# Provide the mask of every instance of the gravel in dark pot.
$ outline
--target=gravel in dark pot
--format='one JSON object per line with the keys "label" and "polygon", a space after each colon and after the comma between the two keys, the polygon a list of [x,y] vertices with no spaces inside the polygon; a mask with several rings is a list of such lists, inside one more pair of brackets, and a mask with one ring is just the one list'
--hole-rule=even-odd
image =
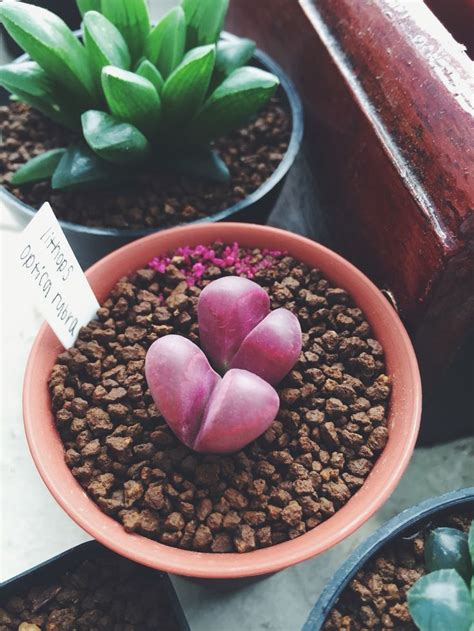
{"label": "gravel in dark pot", "polygon": [[168,575],[136,564],[109,551],[96,542],[89,541],[66,551],[6,581],[0,585],[0,628],[5,631],[37,631],[43,629],[71,630],[112,629],[167,631],[188,631],[189,627]]}
{"label": "gravel in dark pot", "polygon": [[[86,111],[94,114],[91,134],[87,136],[83,105],[74,116],[73,129],[61,125],[34,108],[36,97],[25,97],[25,85],[18,89],[16,64],[24,64],[28,58],[25,54],[12,64],[0,68],[0,83],[21,97],[21,101],[8,102],[6,90],[1,95],[4,106],[0,108],[0,123],[4,144],[0,158],[0,199],[25,225],[44,201],[50,202],[81,264],[86,267],[111,251],[137,238],[177,224],[231,220],[265,223],[300,148],[303,131],[303,119],[301,102],[291,81],[273,60],[247,41],[223,32],[218,45],[209,86],[200,113],[224,83],[240,72],[241,83],[257,81],[266,98],[254,97],[252,115],[238,117],[239,110],[250,112],[250,97],[246,96],[234,108],[234,124],[215,136],[215,140],[209,145],[205,124],[197,124],[197,113],[187,128],[184,123],[176,124],[166,140],[165,124],[156,132],[169,149],[154,146],[155,132],[141,132],[126,116],[121,118],[115,113],[128,101],[129,85],[116,100],[117,111],[100,92],[99,104]],[[91,165],[85,183],[65,182],[57,176],[59,163],[65,165],[69,152],[52,154],[52,164],[46,164],[47,177],[24,183],[15,183],[15,174],[30,159],[53,149],[78,147],[74,159],[83,149]],[[109,111],[114,114],[113,121],[127,128],[127,149],[120,148],[121,156],[111,155],[111,146],[97,148],[94,144],[100,135],[95,124],[103,129],[111,123]],[[132,63],[122,67],[105,67],[122,73],[118,80],[142,82],[160,81],[158,67],[135,59],[130,52]],[[192,52],[206,48],[189,42],[193,16],[186,13],[187,48],[192,48]],[[166,80],[161,93],[160,117],[166,109]],[[104,90],[104,68],[99,68],[98,91]],[[130,152],[137,150],[139,162],[130,165]],[[191,69],[187,80],[192,81],[199,70]],[[219,117],[213,113],[207,122],[212,126]],[[105,168],[103,180],[91,182]],[[262,86],[272,76],[275,85]],[[189,149],[193,137],[197,149]],[[176,66],[179,71],[185,60]],[[82,32],[76,32],[77,37],[82,38]],[[176,134],[185,140],[175,140]],[[168,75],[175,77],[176,69]],[[216,6],[225,4],[216,0]],[[112,148],[116,152],[117,142]]]}
{"label": "gravel in dark pot", "polygon": [[380,528],[361,544],[338,570],[321,595],[301,631],[324,631],[392,628],[407,631],[414,631],[418,628],[411,617],[407,601],[407,591],[433,568],[425,568],[425,540],[434,529],[454,528],[466,532],[474,515],[474,486],[427,500],[402,512]]}

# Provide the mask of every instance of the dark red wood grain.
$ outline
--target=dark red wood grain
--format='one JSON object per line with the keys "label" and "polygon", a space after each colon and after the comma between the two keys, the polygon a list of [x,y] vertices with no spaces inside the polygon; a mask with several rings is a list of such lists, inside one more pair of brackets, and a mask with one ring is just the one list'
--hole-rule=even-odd
{"label": "dark red wood grain", "polygon": [[302,95],[316,178],[328,209],[333,235],[339,249],[393,295],[415,343],[426,387],[434,389],[445,369],[474,326],[474,225],[472,172],[474,67],[466,53],[421,0],[299,0],[274,0],[267,2],[232,0],[228,29],[255,38],[291,75]]}

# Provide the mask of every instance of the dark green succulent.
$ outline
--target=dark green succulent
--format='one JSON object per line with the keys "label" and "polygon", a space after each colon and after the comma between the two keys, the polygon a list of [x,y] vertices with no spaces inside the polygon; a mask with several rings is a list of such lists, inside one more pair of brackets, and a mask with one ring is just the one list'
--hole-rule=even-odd
{"label": "dark green succulent", "polygon": [[415,623],[421,631],[474,631],[474,580],[473,576],[474,556],[474,521],[468,534],[453,528],[437,528],[428,535],[425,544],[425,564],[429,573],[419,579],[409,590],[407,596],[410,613]]}
{"label": "dark green succulent", "polygon": [[228,168],[211,146],[212,141],[249,121],[274,93],[279,83],[277,77],[260,69],[246,65],[254,53],[255,43],[246,39],[221,40],[220,36],[229,0],[182,0],[182,4],[172,9],[154,27],[150,23],[146,0],[76,0],[84,20],[82,43],[58,16],[40,7],[10,0],[0,3],[0,21],[32,60],[0,67],[0,83],[18,100],[24,101],[51,119],[82,134],[82,140],[71,146],[46,152],[32,159],[14,174],[12,183],[19,185],[50,178],[54,189],[110,184],[129,176],[151,162],[181,172],[221,181],[229,180]]}

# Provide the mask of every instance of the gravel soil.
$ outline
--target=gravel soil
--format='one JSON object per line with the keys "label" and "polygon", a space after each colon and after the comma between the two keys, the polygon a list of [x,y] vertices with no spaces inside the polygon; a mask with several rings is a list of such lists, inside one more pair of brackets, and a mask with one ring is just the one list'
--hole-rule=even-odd
{"label": "gravel soil", "polygon": [[108,227],[128,229],[163,228],[189,222],[226,209],[249,195],[267,180],[282,160],[287,149],[291,133],[291,118],[282,92],[278,92],[264,108],[253,122],[217,141],[215,146],[231,172],[231,184],[222,184],[181,176],[161,170],[157,167],[144,168],[129,185],[120,189],[74,191],[52,191],[49,181],[18,187],[12,186],[9,182],[12,174],[31,158],[49,149],[67,146],[78,137],[72,132],[51,121],[25,104],[15,103],[0,108],[0,131],[3,141],[0,151],[0,183],[21,200],[38,209],[44,201],[49,201],[59,219],[92,227]]}
{"label": "gravel soil", "polygon": [[[217,552],[246,552],[299,537],[333,515],[361,487],[388,440],[386,413],[390,390],[381,344],[374,339],[363,313],[344,290],[331,286],[321,273],[280,252],[267,252],[217,244],[211,249],[201,246],[186,248],[152,261],[150,266],[119,282],[101,307],[97,318],[82,329],[75,346],[59,356],[50,376],[49,387],[57,427],[64,444],[66,461],[76,479],[102,510],[123,524],[125,529],[183,549]],[[277,419],[261,437],[235,454],[225,456],[194,453],[176,440],[154,405],[144,377],[145,351],[157,338],[171,333],[183,335],[199,344],[196,304],[201,290],[211,280],[236,273],[252,278],[269,292],[272,308],[284,307],[297,314],[303,330],[303,351],[293,370],[277,388],[281,403]]]}

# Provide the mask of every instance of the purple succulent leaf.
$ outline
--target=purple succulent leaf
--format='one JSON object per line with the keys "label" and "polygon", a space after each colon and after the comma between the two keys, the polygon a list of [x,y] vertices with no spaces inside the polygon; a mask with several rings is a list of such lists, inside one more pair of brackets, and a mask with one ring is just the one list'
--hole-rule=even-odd
{"label": "purple succulent leaf", "polygon": [[245,338],[231,362],[231,368],[245,369],[254,373],[272,385],[278,384],[290,371],[298,360],[302,347],[302,332],[298,318],[287,309],[279,308],[269,313]]}
{"label": "purple succulent leaf", "polygon": [[201,427],[194,443],[194,449],[199,452],[222,453],[229,453],[237,451],[255,439],[268,429],[278,413],[279,405],[279,396],[272,386],[256,375],[245,370],[230,369],[214,388],[205,411]]}
{"label": "purple succulent leaf", "polygon": [[205,352],[217,370],[224,371],[228,368],[233,357],[238,350],[242,342],[252,329],[268,315],[270,308],[270,302],[267,292],[255,282],[245,278],[233,276],[219,278],[204,288],[200,295],[197,307],[201,344]]}
{"label": "purple succulent leaf", "polygon": [[168,335],[159,339],[152,344],[147,353],[145,363],[145,375],[152,396],[157,407],[176,436],[186,445],[192,448],[202,422],[203,414],[213,389],[220,380],[219,376],[211,367],[205,355],[193,342],[179,335]]}

